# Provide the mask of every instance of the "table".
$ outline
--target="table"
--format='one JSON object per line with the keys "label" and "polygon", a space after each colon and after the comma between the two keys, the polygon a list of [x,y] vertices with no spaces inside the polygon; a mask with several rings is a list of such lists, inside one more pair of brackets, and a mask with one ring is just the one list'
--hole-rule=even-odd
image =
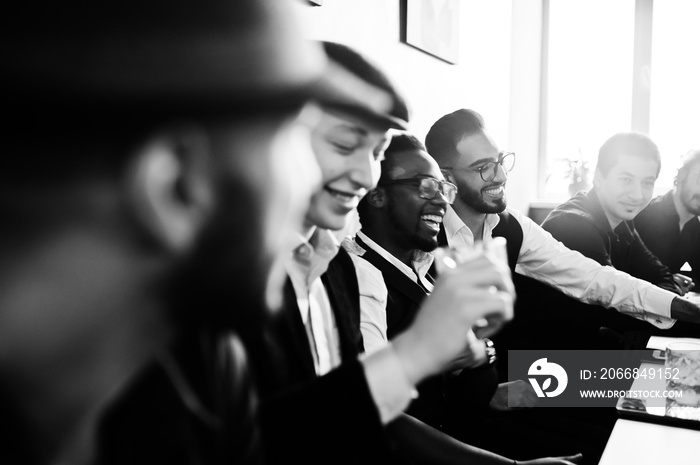
{"label": "table", "polygon": [[[642,421],[620,418],[616,422],[598,465],[622,465],[626,464],[645,465],[671,464],[676,465],[700,465],[700,431],[691,429]],[[633,382],[631,389],[663,389],[665,381],[658,379],[645,379],[640,378]],[[664,415],[665,407],[647,407],[647,411],[653,415]],[[642,362],[640,369],[653,367],[659,363]]]}
{"label": "table", "polygon": [[598,465],[623,465],[627,464],[642,465],[659,465],[663,464],[684,465],[698,465],[700,461],[700,431],[658,424],[622,419],[618,419],[614,427],[600,461]]}

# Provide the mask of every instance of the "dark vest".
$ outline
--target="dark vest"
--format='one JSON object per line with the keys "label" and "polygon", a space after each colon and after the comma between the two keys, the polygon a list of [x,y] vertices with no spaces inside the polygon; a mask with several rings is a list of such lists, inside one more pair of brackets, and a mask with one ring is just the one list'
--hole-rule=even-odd
{"label": "dark vest", "polygon": [[[410,406],[407,413],[438,429],[442,429],[458,421],[455,419],[462,415],[486,409],[498,383],[495,368],[489,367],[462,371],[459,376],[450,375],[434,376],[425,380],[418,386],[419,396]],[[395,266],[365,244],[360,238],[356,236],[356,241],[366,252],[361,256],[376,268],[381,271],[388,291],[386,311],[387,317],[387,337],[391,339],[408,328],[412,323],[423,301],[430,294],[422,286],[413,281]],[[426,278],[433,281],[429,273]]]}
{"label": "dark vest", "polygon": [[360,328],[359,291],[354,263],[342,247],[321,278],[328,296],[337,326],[342,362],[341,366],[320,377],[316,375],[311,349],[291,281],[287,281],[284,292],[282,308],[271,311],[263,327],[248,341],[261,399],[262,432],[268,464],[289,463],[319,464],[323,463],[352,464],[365,463],[368,456],[375,457],[382,463],[394,463],[391,446],[370,393],[358,354],[364,350]]}
{"label": "dark vest", "polygon": [[[252,343],[260,349],[250,352],[257,365],[265,368],[257,373],[259,390],[263,395],[313,380],[317,377],[307,333],[298,310],[296,294],[289,277],[285,284],[283,298],[283,309],[271,312],[264,327],[260,332],[258,340]],[[329,299],[338,330],[342,363],[354,361],[364,349],[360,328],[359,291],[355,269],[351,259],[345,250],[341,248],[338,254],[330,263],[327,271],[321,277]],[[274,365],[274,370],[266,369]]]}

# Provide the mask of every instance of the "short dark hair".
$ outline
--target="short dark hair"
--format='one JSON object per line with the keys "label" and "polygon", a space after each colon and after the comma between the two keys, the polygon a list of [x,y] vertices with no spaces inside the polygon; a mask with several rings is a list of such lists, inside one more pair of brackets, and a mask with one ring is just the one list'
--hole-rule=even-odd
{"label": "short dark hair", "polygon": [[427,152],[426,148],[418,138],[408,133],[400,133],[393,136],[389,145],[385,151],[384,155],[385,157],[381,164],[381,174],[378,183],[379,184],[388,179],[393,179],[394,170],[400,162],[400,157],[398,155],[407,151],[418,151]]}
{"label": "short dark hair", "polygon": [[341,66],[366,82],[386,92],[391,97],[392,104],[387,116],[402,123],[408,122],[410,117],[407,103],[396,87],[384,72],[355,50],[343,44],[323,40],[322,45],[329,59]]}
{"label": "short dark hair", "polygon": [[438,119],[430,129],[426,136],[425,143],[428,152],[438,163],[441,167],[453,164],[456,159],[460,155],[457,151],[457,145],[464,137],[483,132],[485,129],[483,117],[474,110],[466,109],[459,109]]}
{"label": "short dark hair", "polygon": [[626,154],[636,156],[653,161],[657,163],[657,177],[661,167],[661,162],[659,150],[657,146],[647,135],[637,132],[622,132],[614,135],[607,139],[600,148],[597,161],[596,170],[606,175],[615,164],[621,154]]}
{"label": "short dark hair", "polygon": [[[381,174],[377,185],[380,186],[385,180],[393,179],[395,169],[400,161],[400,154],[409,151],[420,151],[427,152],[425,147],[418,138],[408,133],[397,133],[392,137],[391,141],[384,153],[385,157],[381,164]],[[357,209],[360,220],[365,217],[368,206],[367,195],[359,203]]]}
{"label": "short dark hair", "polygon": [[674,179],[674,185],[678,185],[678,182],[686,178],[691,168],[697,164],[700,164],[700,149],[694,149],[683,155],[681,167],[678,170],[676,175]]}

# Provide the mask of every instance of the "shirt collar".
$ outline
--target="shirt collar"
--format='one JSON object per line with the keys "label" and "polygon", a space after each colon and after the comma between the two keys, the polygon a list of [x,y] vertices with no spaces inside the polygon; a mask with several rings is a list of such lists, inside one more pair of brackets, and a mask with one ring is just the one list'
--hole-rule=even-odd
{"label": "shirt collar", "polygon": [[[474,242],[474,236],[470,229],[457,214],[452,207],[448,205],[446,213],[443,219],[443,225],[449,245],[455,245],[455,239],[458,234],[468,243],[463,245],[473,246]],[[484,226],[484,238],[490,238],[493,230],[500,221],[500,215],[493,213],[487,214]]]}
{"label": "shirt collar", "polygon": [[360,230],[357,235],[366,245],[405,274],[415,282],[417,283],[416,272],[421,279],[425,279],[425,277],[433,263],[434,257],[432,253],[419,250],[414,250],[412,261],[415,271],[394,256],[370,238]]}
{"label": "shirt collar", "polygon": [[301,272],[306,276],[306,280],[309,284],[325,273],[331,260],[337,255],[339,248],[339,242],[332,232],[326,229],[316,228],[312,235],[308,240],[300,234],[296,237],[295,247],[291,251],[289,256],[285,264],[288,270],[293,267],[297,272]]}

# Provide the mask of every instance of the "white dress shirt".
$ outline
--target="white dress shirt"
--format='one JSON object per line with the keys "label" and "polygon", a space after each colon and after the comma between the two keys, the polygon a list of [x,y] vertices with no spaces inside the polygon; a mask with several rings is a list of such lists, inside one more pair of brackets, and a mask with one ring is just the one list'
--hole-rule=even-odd
{"label": "white dress shirt", "polygon": [[[308,241],[300,235],[298,244],[290,253],[285,262],[285,267],[294,288],[301,317],[306,328],[317,374],[321,376],[341,364],[339,335],[328,295],[320,277],[327,271],[330,262],[338,252],[339,244],[334,235],[328,230],[316,229]],[[381,421],[385,424],[397,417],[417,394],[415,388],[410,382],[402,365],[390,344],[386,344],[383,348],[372,353],[362,354],[361,360],[369,388],[380,416]]]}
{"label": "white dress shirt", "polygon": [[[361,300],[361,326],[365,350],[369,353],[387,345],[387,332],[386,305],[388,292],[381,272],[366,260],[360,258],[366,250],[356,243],[352,237],[346,237],[341,244],[355,261]],[[414,268],[408,266],[376,243],[362,232],[358,231],[357,236],[370,248],[393,265],[414,282],[419,282],[431,293],[434,285],[425,277],[435,257],[430,253],[417,250],[412,261]]]}
{"label": "white dress shirt", "polygon": [[[569,296],[587,303],[615,309],[621,312],[650,323],[662,329],[670,328],[676,321],[670,318],[671,301],[677,296],[646,281],[635,278],[610,266],[603,266],[576,251],[569,249],[529,218],[516,210],[508,209],[508,213],[519,223],[523,231],[523,241],[517,261],[515,271],[549,285]],[[443,222],[449,246],[473,246],[475,241],[472,232],[465,224],[449,205]],[[492,232],[501,219],[497,214],[489,214],[486,218],[482,240],[487,241],[492,238]]]}

